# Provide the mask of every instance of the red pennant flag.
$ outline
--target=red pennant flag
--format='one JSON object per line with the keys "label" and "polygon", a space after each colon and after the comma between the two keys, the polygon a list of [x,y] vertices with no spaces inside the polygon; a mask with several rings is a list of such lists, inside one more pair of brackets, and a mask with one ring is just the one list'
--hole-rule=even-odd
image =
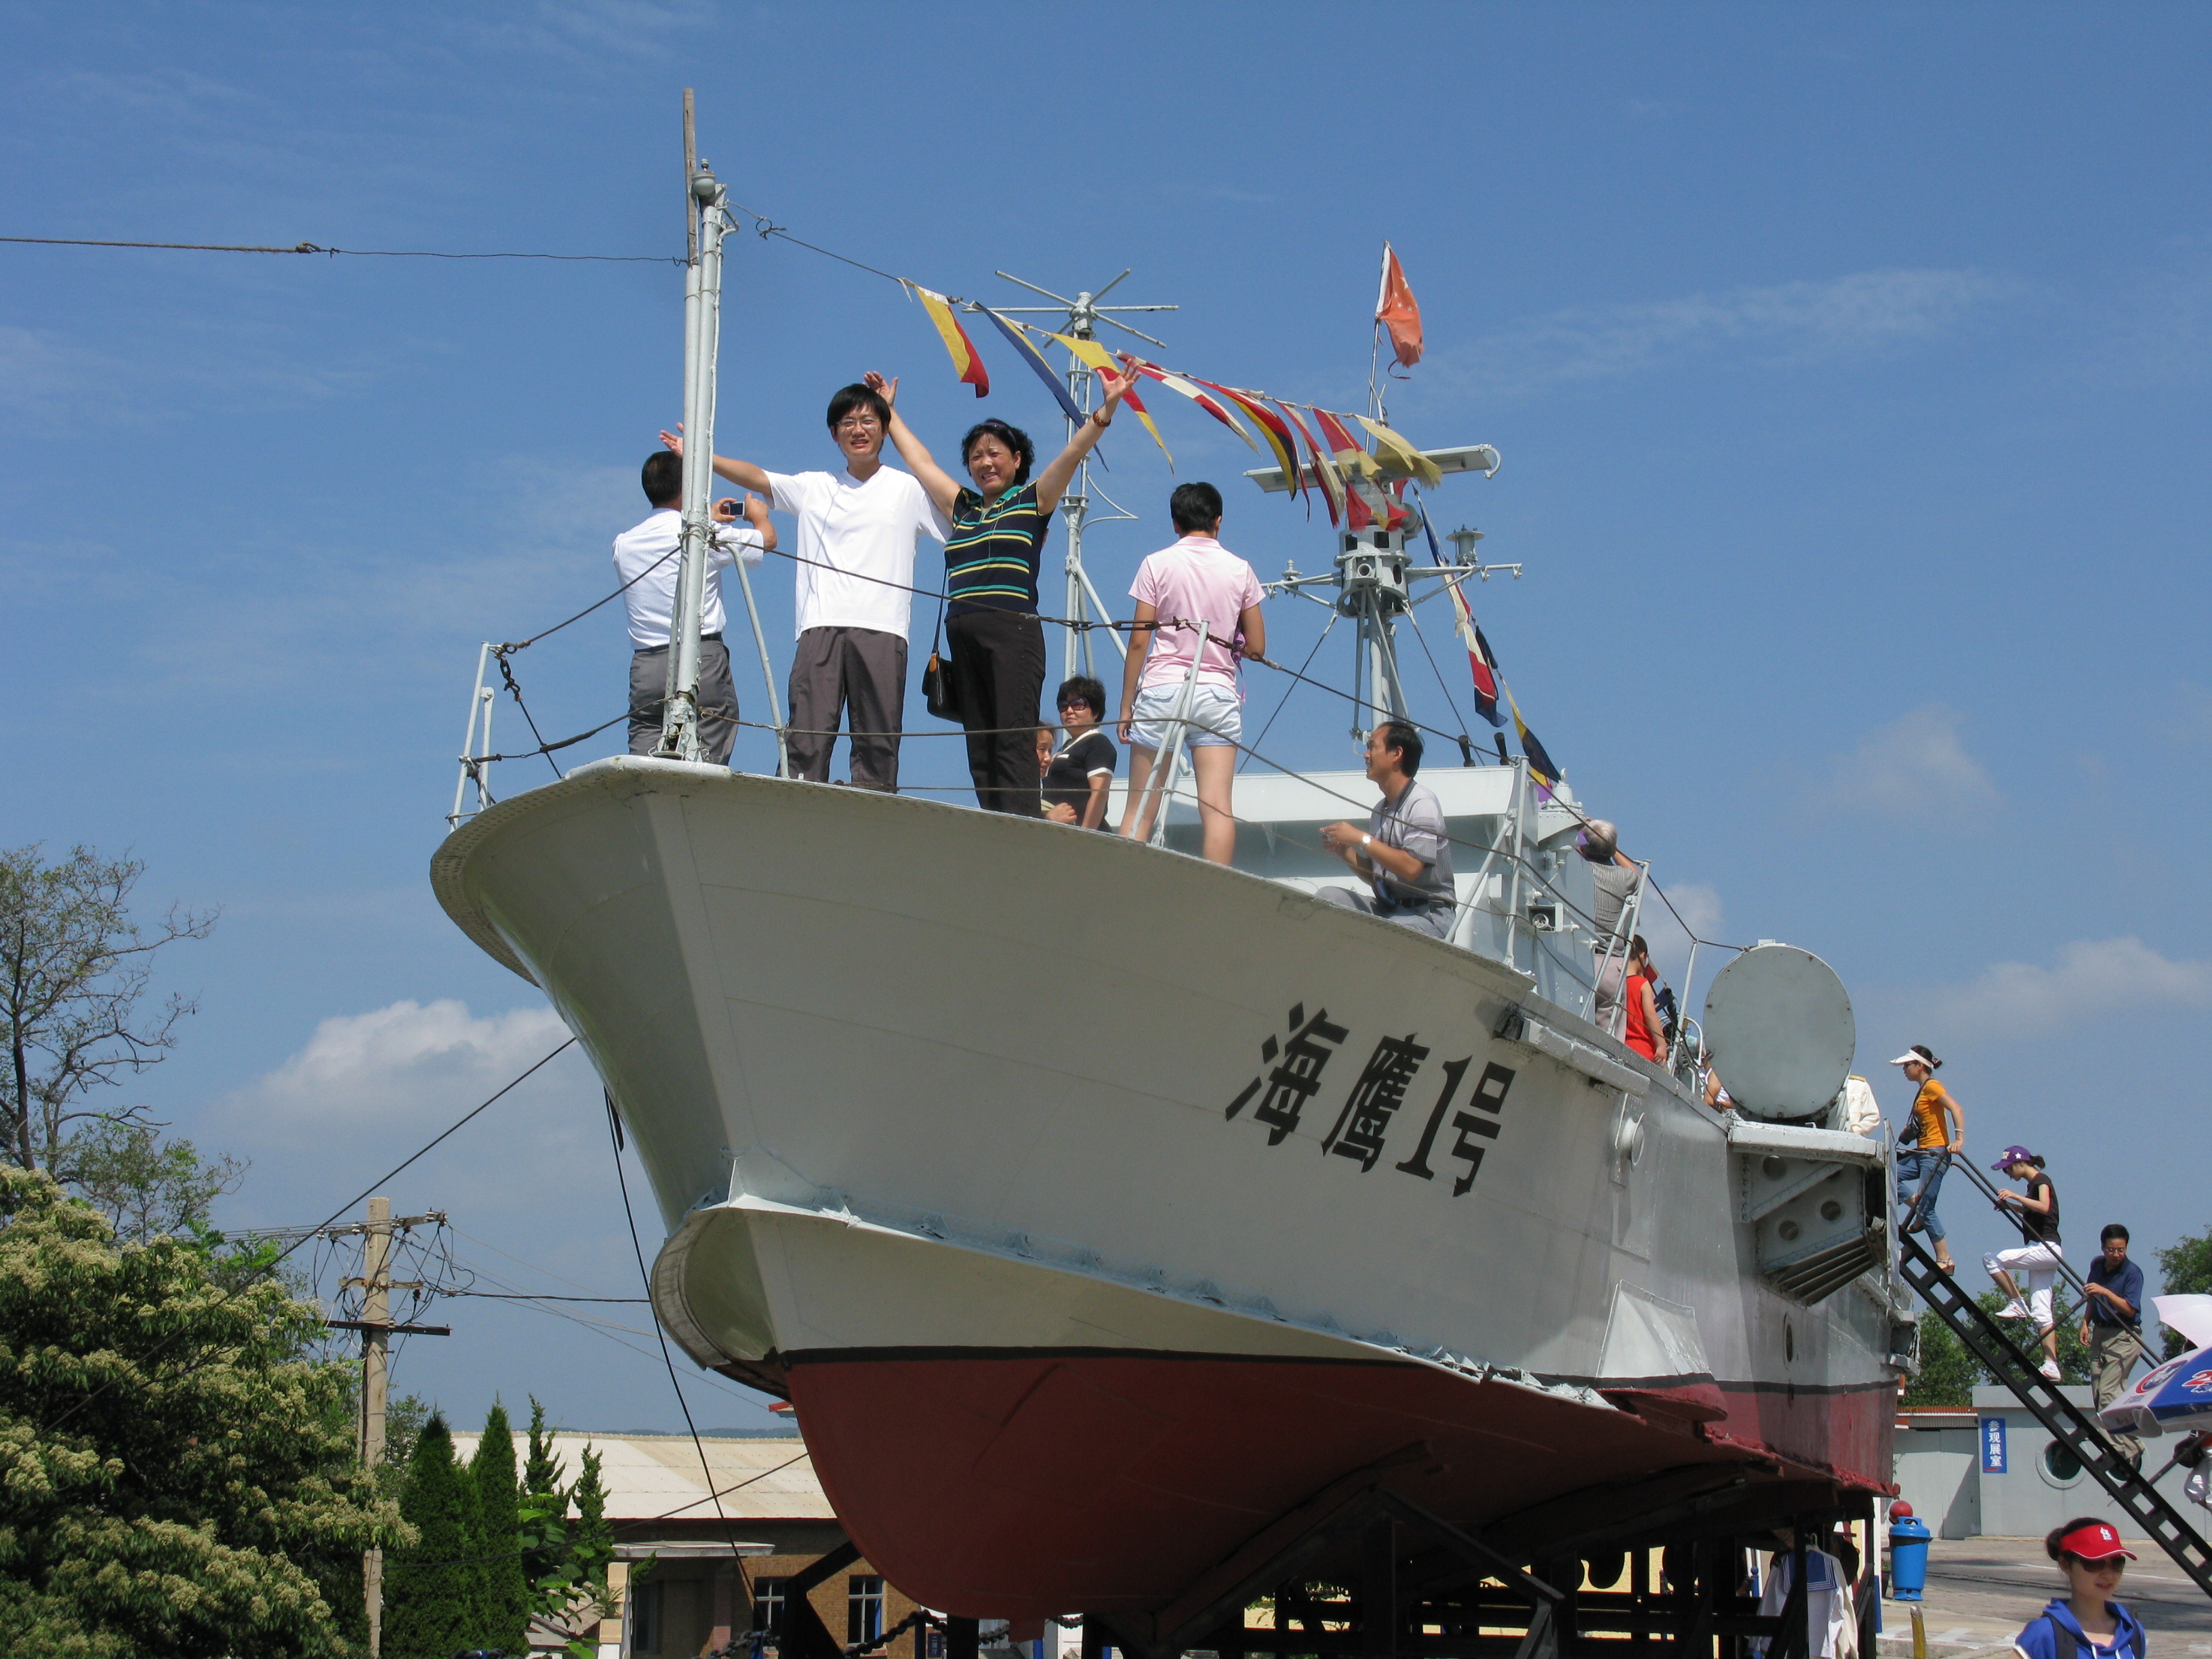
{"label": "red pennant flag", "polygon": [[1290,490],[1303,496],[1305,488],[1294,441],[1286,422],[1260,402],[1257,394],[1240,391],[1216,383],[1197,379],[1197,384],[1219,393],[1239,407],[1258,424],[1285,473]]}
{"label": "red pennant flag", "polygon": [[1419,309],[1394,249],[1386,241],[1375,321],[1388,328],[1396,362],[1408,368],[1419,362],[1424,349]]}
{"label": "red pennant flag", "polygon": [[1322,450],[1310,432],[1290,404],[1277,398],[1276,404],[1303,439],[1312,455],[1316,478],[1324,497],[1332,526],[1340,524],[1342,487],[1328,454]]}

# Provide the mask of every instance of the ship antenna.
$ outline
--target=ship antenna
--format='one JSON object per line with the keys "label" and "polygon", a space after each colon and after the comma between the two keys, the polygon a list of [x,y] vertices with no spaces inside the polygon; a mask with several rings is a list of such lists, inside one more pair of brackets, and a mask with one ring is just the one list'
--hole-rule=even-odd
{"label": "ship antenna", "polygon": [[[1054,301],[1054,307],[998,307],[1002,313],[1064,315],[1063,332],[1078,340],[1095,341],[1097,324],[1104,322],[1164,350],[1164,342],[1118,319],[1116,313],[1176,311],[1176,305],[1100,305],[1098,301],[1132,271],[1127,268],[1096,292],[1084,290],[1072,300],[1000,270],[994,275]],[[1083,530],[1091,515],[1091,457],[1085,454],[1072,489],[1063,495],[1059,507],[1066,526],[1065,565],[1067,588],[1064,614],[1073,623],[1110,620],[1110,612],[1089,578],[1082,562]],[[1097,674],[1089,628],[1069,627],[1064,650],[1062,678]],[[1092,407],[1093,370],[1072,352],[1066,378],[1076,406],[1087,415]],[[1103,520],[1138,518],[1100,494],[1115,511],[1097,515]],[[1125,659],[1128,647],[1120,633],[1108,632]],[[1066,433],[1072,441],[1078,422],[1069,421]]]}
{"label": "ship antenna", "polygon": [[687,234],[684,325],[684,432],[680,558],[673,609],[663,729],[656,756],[696,762],[705,758],[700,738],[698,696],[702,616],[709,551],[722,240],[732,222],[726,211],[727,189],[696,156],[691,90],[684,95]]}

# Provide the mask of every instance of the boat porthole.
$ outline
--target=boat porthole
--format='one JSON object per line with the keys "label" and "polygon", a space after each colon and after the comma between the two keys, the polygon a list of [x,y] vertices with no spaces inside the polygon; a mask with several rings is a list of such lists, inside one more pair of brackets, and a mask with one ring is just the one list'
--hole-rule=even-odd
{"label": "boat porthole", "polygon": [[1785,1319],[1784,1325],[1784,1346],[1785,1363],[1794,1363],[1794,1328],[1790,1322]]}

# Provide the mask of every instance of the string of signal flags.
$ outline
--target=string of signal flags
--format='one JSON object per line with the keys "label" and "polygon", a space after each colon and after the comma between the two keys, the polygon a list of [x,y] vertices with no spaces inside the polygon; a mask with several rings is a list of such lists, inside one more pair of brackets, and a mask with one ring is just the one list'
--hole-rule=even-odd
{"label": "string of signal flags", "polygon": [[[1108,380],[1132,380],[1123,400],[1143,424],[1173,471],[1173,456],[1133,383],[1148,379],[1189,399],[1260,453],[1270,453],[1311,514],[1305,480],[1310,469],[1333,526],[1368,528],[1376,515],[1352,479],[1378,477],[1380,453],[1408,477],[1433,486],[1443,474],[1424,454],[1384,422],[1355,413],[1346,414],[1177,371],[1127,352],[1110,354],[1094,340],[1043,329],[1002,314],[980,301],[958,298],[893,276],[925,311],[950,357],[957,380],[984,398],[992,389],[988,369],[957,313],[963,310],[985,318],[1044,386],[1072,423],[1086,418],[1037,342],[1055,342]],[[1524,720],[1458,580],[1445,582],[1458,634],[1468,653],[1476,709],[1493,727],[1503,728],[1509,710],[1532,777],[1546,799],[1563,775]],[[1385,336],[1390,342],[1394,368],[1414,366],[1425,352],[1419,308],[1395,249],[1385,242],[1375,318],[1377,352]],[[1372,436],[1378,453],[1371,453],[1352,433],[1354,423]],[[1260,430],[1266,451],[1238,416],[1239,410]],[[1423,526],[1434,552],[1436,535],[1423,515]],[[1392,496],[1401,493],[1408,479],[1400,478],[1389,488]]]}
{"label": "string of signal flags", "polygon": [[[1311,510],[1306,477],[1315,479],[1331,524],[1364,529],[1375,515],[1349,479],[1377,476],[1379,453],[1410,477],[1434,485],[1443,477],[1433,463],[1385,422],[1360,414],[1338,412],[1262,391],[1235,386],[1164,366],[1127,352],[1110,353],[1096,341],[1035,326],[976,301],[943,295],[908,278],[892,276],[924,309],[951,359],[957,380],[984,398],[992,389],[988,368],[957,313],[963,310],[986,319],[1074,423],[1086,419],[1038,342],[1061,344],[1087,367],[1115,381],[1125,376],[1151,380],[1189,399],[1259,453],[1272,455],[1297,496]],[[1388,328],[1395,362],[1408,366],[1419,362],[1422,349],[1419,313],[1394,251],[1386,243],[1382,288],[1376,311],[1378,331]],[[1123,396],[1173,470],[1175,460],[1150,410],[1133,387]],[[1376,453],[1352,434],[1355,425],[1373,437]]]}

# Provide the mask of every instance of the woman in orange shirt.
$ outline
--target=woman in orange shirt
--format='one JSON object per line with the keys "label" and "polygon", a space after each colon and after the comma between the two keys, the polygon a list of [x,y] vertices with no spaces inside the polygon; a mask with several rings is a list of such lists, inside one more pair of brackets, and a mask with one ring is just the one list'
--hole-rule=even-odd
{"label": "woman in orange shirt", "polygon": [[1664,1025],[1657,1010],[1654,991],[1656,981],[1645,940],[1639,935],[1633,938],[1629,947],[1626,975],[1622,993],[1626,1018],[1622,1039],[1630,1048],[1654,1061],[1661,1061],[1664,1048]]}
{"label": "woman in orange shirt", "polygon": [[1934,1245],[1937,1265],[1947,1274],[1956,1268],[1946,1242],[1946,1232],[1933,1206],[1950,1156],[1964,1152],[1963,1109],[1934,1075],[1943,1063],[1926,1045],[1916,1045],[1893,1061],[1917,1091],[1911,1109],[1909,1127],[1900,1140],[1897,1167],[1899,1204],[1904,1209],[1925,1201],[1918,1220],[1907,1224],[1905,1231],[1924,1231]]}

